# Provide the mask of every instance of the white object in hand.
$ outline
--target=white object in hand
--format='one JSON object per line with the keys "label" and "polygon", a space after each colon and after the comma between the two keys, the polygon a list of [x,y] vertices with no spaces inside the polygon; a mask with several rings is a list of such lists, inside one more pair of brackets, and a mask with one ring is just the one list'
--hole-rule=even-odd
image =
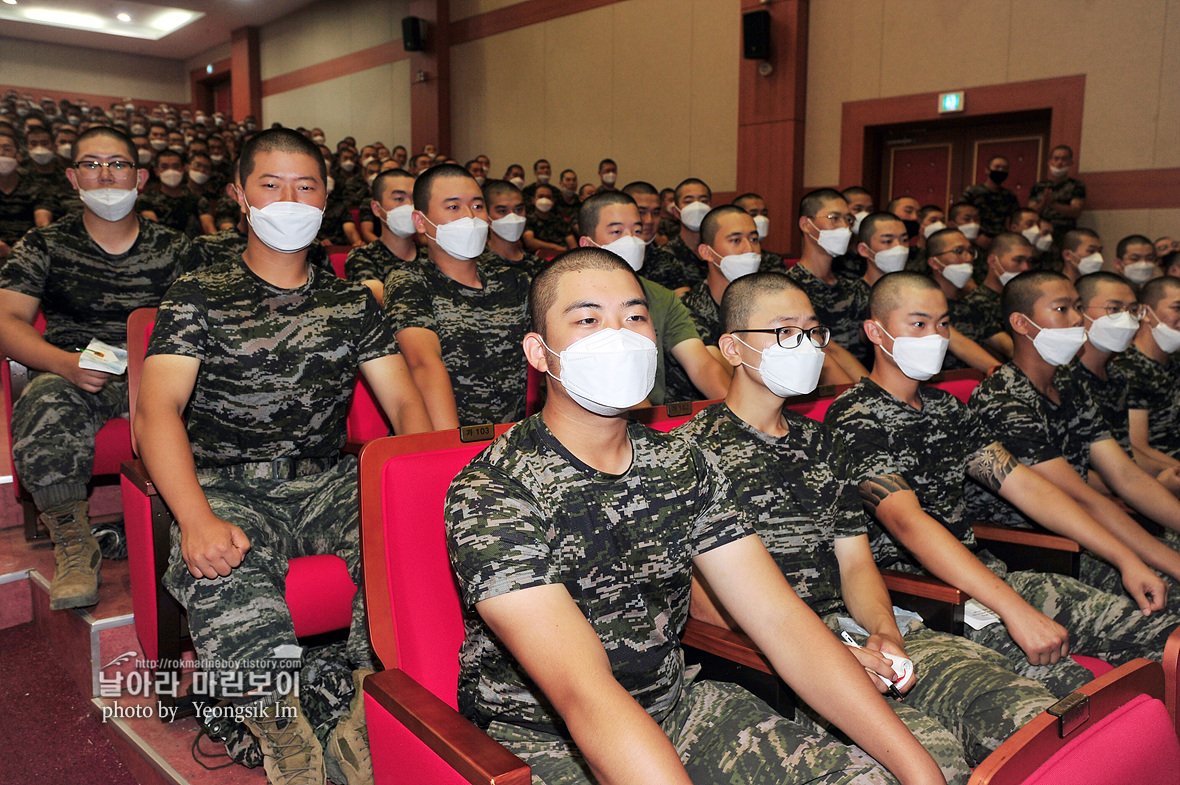
{"label": "white object in hand", "polygon": [[127,364],[127,351],[109,345],[93,337],[89,344],[83,351],[79,359],[79,368],[98,371],[116,375],[122,374],[126,370]]}

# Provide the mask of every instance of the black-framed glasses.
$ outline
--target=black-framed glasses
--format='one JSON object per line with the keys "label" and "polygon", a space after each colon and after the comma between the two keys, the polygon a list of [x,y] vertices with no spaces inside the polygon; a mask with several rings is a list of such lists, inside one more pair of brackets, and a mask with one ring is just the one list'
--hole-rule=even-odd
{"label": "black-framed glasses", "polygon": [[785,349],[794,349],[800,346],[805,335],[816,348],[823,348],[828,344],[830,337],[830,331],[827,327],[819,326],[806,329],[795,326],[785,326],[776,328],[732,330],[731,333],[760,333],[775,334],[778,345]]}
{"label": "black-framed glasses", "polygon": [[75,162],[73,165],[81,176],[89,178],[98,178],[101,170],[106,168],[113,176],[118,177],[134,171],[138,165],[127,160],[99,161],[88,160]]}

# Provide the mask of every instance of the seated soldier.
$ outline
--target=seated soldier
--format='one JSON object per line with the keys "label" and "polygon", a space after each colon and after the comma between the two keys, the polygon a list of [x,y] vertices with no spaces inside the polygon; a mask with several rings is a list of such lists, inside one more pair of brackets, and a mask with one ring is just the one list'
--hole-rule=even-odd
{"label": "seated soldier", "polygon": [[483,261],[488,264],[519,269],[531,279],[547,261],[524,249],[522,239],[527,223],[526,210],[521,190],[513,183],[503,180],[490,180],[483,185],[483,193],[490,224],[486,257]]}
{"label": "seated soldier", "polygon": [[0,259],[7,257],[18,241],[30,230],[38,225],[37,214],[52,213],[52,196],[38,187],[33,179],[18,168],[22,155],[16,133],[0,126]]}
{"label": "seated soldier", "polygon": [[662,209],[659,191],[650,183],[643,181],[635,181],[624,186],[622,191],[633,198],[638,209],[641,223],[641,229],[638,236],[643,240],[645,247],[643,265],[649,264],[660,249],[657,243]]}
{"label": "seated soldier", "polygon": [[1138,287],[1163,274],[1158,264],[1153,244],[1143,235],[1133,234],[1121,239],[1117,245],[1114,263],[1114,270]]}
{"label": "seated soldier", "polygon": [[[796,592],[836,632],[859,624],[857,658],[870,670],[892,677],[890,666],[877,651],[912,659],[918,680],[899,686],[907,702],[889,704],[938,762],[949,782],[966,782],[970,770],[1016,730],[1057,700],[1039,682],[1017,676],[1003,657],[963,638],[929,630],[909,619],[901,630],[873,558],[856,486],[848,481],[849,460],[832,430],[784,407],[784,399],[811,392],[817,382],[827,329],[819,324],[803,292],[786,277],[757,274],[737,280],[726,291],[722,307],[726,320],[721,352],[734,370],[734,379],[724,403],[712,405],[678,431],[726,470],[739,506]],[[714,607],[705,581],[694,587],[691,615],[714,624],[730,624]],[[880,692],[886,683],[874,680]]]}
{"label": "seated soldier", "polygon": [[[768,235],[770,230],[769,212],[764,199],[756,193],[746,193],[733,200],[732,204],[744,210],[753,218],[758,232],[759,242],[762,243]],[[784,273],[786,269],[785,261],[783,256],[763,248],[761,252],[761,263],[758,271]]]}
{"label": "seated soldier", "polygon": [[1105,262],[1102,255],[1103,243],[1098,234],[1089,229],[1078,228],[1069,231],[1063,237],[1061,249],[1063,263],[1062,273],[1076,285],[1080,277],[1100,272]]}
{"label": "seated soldier", "polygon": [[[1087,340],[1078,356],[1066,368],[1075,381],[1086,388],[1106,418],[1113,436],[1124,451],[1133,456],[1136,462],[1175,495],[1180,496],[1180,461],[1147,445],[1142,448],[1133,447],[1130,435],[1128,403],[1129,388],[1128,380],[1115,370],[1112,360],[1129,349],[1138,332],[1143,310],[1130,283],[1121,277],[1109,272],[1097,272],[1082,276],[1075,282],[1087,333]],[[1102,490],[1106,486],[1093,474],[1090,481]],[[1065,236],[1068,245],[1070,235],[1081,230],[1073,230]]]}
{"label": "seated soldier", "polygon": [[1025,208],[1021,208],[1012,213],[1008,221],[1008,231],[1023,235],[1034,249],[1038,257],[1050,250],[1053,241],[1052,226],[1048,221],[1043,221],[1036,210]]}
{"label": "seated soldier", "polygon": [[[65,175],[66,164],[59,162],[58,157],[52,148],[50,130],[41,126],[33,126],[28,129],[25,139],[25,153],[28,158],[24,175],[30,178],[41,198],[41,208],[34,211],[34,223],[38,226],[46,226],[65,212],[61,202],[72,190]],[[0,203],[4,200],[3,188],[0,188]]]}
{"label": "seated soldier", "polygon": [[578,197],[578,178],[576,172],[571,169],[565,169],[560,174],[552,211],[553,217],[562,220],[571,234],[577,237],[578,231],[576,225],[577,215],[581,202]]}
{"label": "seated soldier", "polygon": [[1169,236],[1161,236],[1155,240],[1153,244],[1158,258],[1162,259],[1163,257],[1180,250],[1180,242]]}
{"label": "seated soldier", "polygon": [[598,168],[598,175],[602,184],[595,189],[597,193],[619,190],[615,187],[618,177],[618,170],[617,163],[613,160],[608,158],[601,161]]}
{"label": "seated soldier", "polygon": [[329,190],[326,185],[325,190],[327,201],[320,228],[316,238],[318,243],[323,246],[344,246],[357,247],[365,245],[358,230],[356,222],[347,208],[341,194],[333,188]]}
{"label": "seated soldier", "polygon": [[166,149],[157,153],[153,170],[159,180],[155,185],[144,190],[137,202],[136,208],[140,215],[150,220],[159,222],[169,228],[183,233],[190,238],[202,235],[199,204],[200,197],[194,194],[186,187],[187,161],[184,153]]}
{"label": "seated soldier", "polygon": [[[1111,499],[1086,483],[1092,465],[1108,487],[1141,514],[1173,530],[1180,530],[1180,502],[1152,477],[1139,468],[1111,434],[1109,422],[1088,390],[1057,369],[1073,360],[1086,340],[1077,292],[1065,276],[1051,271],[1034,271],[1018,276],[1005,287],[1002,300],[1005,325],[1015,341],[1014,358],[974,388],[968,405],[991,433],[1000,433],[1013,456],[1068,495],[1152,567],[1180,579],[1180,554],[1151,536]],[[980,519],[1012,526],[1028,526],[1020,512],[974,484],[967,487],[966,499]],[[1082,579],[1107,591],[1118,591],[1119,575],[1107,567],[1083,554]]]}
{"label": "seated soldier", "polygon": [[[966,632],[971,639],[1005,655],[1017,672],[1042,682],[1059,698],[1091,679],[1088,670],[1065,657],[1072,649],[1120,664],[1138,656],[1160,657],[1168,634],[1180,624],[1180,615],[1163,611],[1166,586],[1134,553],[1099,525],[1068,496],[1015,459],[966,406],[948,392],[919,384],[941,366],[950,319],[944,296],[927,276],[902,272],[883,278],[873,289],[866,332],[877,353],[873,374],[837,398],[824,419],[843,436],[850,458],[850,479],[859,485],[862,502],[877,524],[869,535],[877,566],[931,574],[963,590],[998,615],[1000,622]],[[986,550],[978,550],[963,498],[963,485],[968,478],[993,488],[1040,524],[1074,540],[1121,569],[1130,597],[1107,594],[1069,577],[1030,571],[1012,572]]]}
{"label": "seated soldier", "polygon": [[1129,349],[1110,362],[1111,372],[1124,380],[1127,387],[1128,426],[1131,443],[1137,453],[1153,454],[1157,452],[1172,459],[1180,459],[1180,362],[1173,355],[1180,350],[1180,278],[1167,276],[1152,280],[1143,286],[1139,294],[1139,302],[1143,307],[1142,316],[1134,342]]}
{"label": "seated soldier", "polygon": [[[115,347],[125,346],[127,317],[137,308],[156,306],[172,281],[192,263],[192,248],[183,235],[134,214],[137,189],[147,180],[147,170],[137,167],[133,144],[122,132],[98,126],[81,134],[74,146],[75,162],[66,174],[84,204],[84,214],[67,216],[48,226],[29,231],[0,268],[0,352],[31,369],[31,379],[12,411],[12,447],[15,466],[54,540],[55,571],[50,593],[51,609],[91,606],[97,602],[101,556],[89,525],[87,495],[94,459],[95,435],[108,419],[128,416],[128,377],[79,367],[82,350],[95,338]],[[47,322],[44,337],[31,326],[40,308]]]}
{"label": "seated soldier", "polygon": [[537,187],[541,185],[545,185],[549,184],[551,176],[551,165],[549,161],[542,158],[534,162],[533,166],[534,178],[534,182],[522,188],[522,194],[524,198],[529,205],[533,204]]}
{"label": "seated soldier", "polygon": [[[705,400],[723,397],[728,388],[729,377],[717,358],[710,354],[697,332],[687,308],[672,291],[640,276],[652,326],[657,337],[657,354],[656,373],[652,389],[646,399],[651,405],[660,405],[670,400]],[[579,215],[579,225],[586,233],[580,239],[581,247],[600,247],[617,255],[638,272],[642,267],[646,249],[640,236],[642,224],[634,198],[620,191],[607,191],[590,198],[583,205]],[[673,387],[673,366],[677,372],[678,387]]]}
{"label": "seated soldier", "polygon": [[548,258],[575,247],[576,243],[567,222],[553,214],[556,189],[549,184],[537,184],[533,190],[532,212],[527,215],[525,232],[522,237],[524,246],[531,253]]}
{"label": "seated soldier", "polygon": [[432,167],[418,177],[414,185],[412,217],[416,230],[427,238],[428,261],[394,268],[385,282],[384,308],[437,430],[490,422],[514,422],[523,416],[527,376],[517,348],[526,331],[527,275],[516,269],[480,265],[488,231],[487,214],[482,193],[474,178],[460,166],[444,164]]}
{"label": "seated soldier", "polygon": [[840,192],[849,206],[849,211],[853,218],[853,224],[851,229],[854,234],[859,231],[860,222],[875,211],[873,196],[867,190],[860,186],[852,186]]}
{"label": "seated soldier", "polygon": [[585,183],[578,189],[578,197],[579,203],[583,203],[591,197],[599,193],[599,189],[591,183]]}
{"label": "seated soldier", "polygon": [[676,187],[669,210],[679,221],[679,230],[677,235],[662,246],[645,269],[648,277],[655,282],[675,291],[691,287],[703,280],[707,271],[707,264],[696,254],[700,243],[700,227],[704,217],[710,210],[712,194],[708,185],[696,178],[687,178]]}
{"label": "seated soldier", "polygon": [[[956,229],[968,240],[971,253],[971,260],[973,267],[971,288],[981,282],[986,274],[986,253],[992,238],[981,235],[980,213],[978,208],[966,202],[956,202],[948,208],[946,222],[947,228]],[[929,266],[929,242],[927,248],[927,263]]]}
{"label": "seated soldier", "polygon": [[371,211],[385,226],[386,230],[373,242],[350,251],[345,263],[345,278],[362,284],[371,290],[379,303],[384,303],[384,282],[395,268],[408,264],[423,262],[426,257],[425,249],[415,245],[414,238],[417,231],[411,217],[414,208],[412,202],[414,178],[405,170],[393,169],[381,173],[373,183],[371,191]]}
{"label": "seated soldier", "polygon": [[869,374],[865,366],[873,361],[868,345],[863,341],[861,324],[867,316],[868,294],[855,284],[855,278],[839,275],[833,269],[833,259],[842,256],[848,249],[851,234],[848,207],[840,193],[832,189],[820,189],[806,194],[800,202],[798,224],[804,238],[804,245],[800,261],[788,270],[787,276],[799,284],[807,295],[821,322],[831,330],[831,340],[824,351],[852,382]]}
{"label": "seated soldier", "polygon": [[988,271],[982,283],[961,298],[961,307],[955,309],[954,325],[957,330],[1001,358],[1011,358],[1013,350],[1012,337],[1004,330],[1000,296],[1006,283],[1020,273],[1030,269],[1036,251],[1026,238],[1016,233],[1003,233],[993,238],[986,257]]}
{"label": "seated soldier", "polygon": [[[502,179],[513,184],[519,189],[525,189],[524,171],[523,166],[519,164],[512,164],[508,166]],[[524,201],[529,201],[526,197]]]}
{"label": "seated soldier", "polygon": [[680,234],[680,221],[676,218],[674,213],[675,205],[674,201],[675,189],[669,188],[660,189],[659,195],[661,202],[661,213],[659,225],[657,231],[657,246],[661,247]]}
{"label": "seated soldier", "polygon": [[[562,256],[533,279],[529,311],[533,329],[523,341],[529,363],[551,378],[545,409],[512,429],[472,461],[452,483],[445,506],[448,546],[464,607],[467,634],[460,652],[459,709],[530,766],[534,782],[561,783],[619,782],[704,783],[886,782],[889,775],[863,753],[871,754],[903,782],[943,782],[936,765],[881,699],[860,664],[796,596],[738,510],[722,472],[689,442],[627,421],[625,411],[646,397],[654,377],[656,348],[642,286],[625,262],[599,249],[584,248]],[[708,580],[719,600],[797,693],[864,749],[849,748],[829,736],[812,735],[732,684],[695,680],[685,671],[678,635],[687,620],[693,567]]]}
{"label": "seated soldier", "polygon": [[[165,584],[185,608],[198,660],[225,664],[207,679],[212,698],[227,701],[259,740],[269,783],[325,783],[325,753],[301,707],[297,688],[301,654],[282,589],[290,558],[327,552],[343,558],[356,585],[361,583],[356,458],[342,452],[348,403],[359,369],[398,434],[430,430],[431,424],[382,312],[368,291],[307,263],[306,249],[314,241],[325,199],[326,166],[314,145],[295,131],[279,128],[254,135],[243,147],[237,186],[249,223],[249,244],[243,257],[184,277],[172,286],[160,308],[143,369],[135,428],[144,463],[176,518]],[[346,652],[357,689],[349,711],[334,727],[326,748],[351,785],[373,781],[359,684],[372,665],[365,624],[363,591],[356,592]]]}

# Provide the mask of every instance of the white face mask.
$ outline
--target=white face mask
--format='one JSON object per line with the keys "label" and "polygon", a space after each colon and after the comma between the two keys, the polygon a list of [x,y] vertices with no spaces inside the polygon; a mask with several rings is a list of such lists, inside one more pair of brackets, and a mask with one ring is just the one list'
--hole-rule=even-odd
{"label": "white face mask", "polygon": [[958,264],[948,265],[942,270],[943,277],[957,289],[963,288],[966,284],[972,278],[974,270],[973,265],[969,263],[956,263]]}
{"label": "white face mask", "polygon": [[137,153],[138,161],[141,166],[146,166],[150,165],[154,157],[153,152],[148,149],[139,149]]}
{"label": "white face mask", "polygon": [[514,177],[507,180],[519,189],[523,189],[525,185],[524,179],[520,177]]}
{"label": "white face mask", "polygon": [[859,233],[861,225],[869,213],[866,211],[854,214],[854,221],[852,229],[852,232]]}
{"label": "white face mask", "polygon": [[841,256],[846,252],[852,235],[851,230],[846,226],[828,230],[821,230],[809,219],[810,224],[819,232],[819,236],[816,240],[819,246],[832,257]]}
{"label": "white face mask", "polygon": [[559,357],[561,377],[548,373],[550,377],[561,383],[573,400],[588,411],[607,417],[615,416],[643,401],[654,387],[657,359],[657,348],[654,342],[642,335],[631,330],[606,328],[575,342],[561,352],[555,353],[542,341],[545,348]]}
{"label": "white face mask", "polygon": [[978,237],[980,230],[980,224],[976,223],[968,223],[957,226],[957,229],[969,240],[973,240]]}
{"label": "white face mask", "polygon": [[366,183],[370,186],[376,179],[379,173],[373,173],[365,176]]}
{"label": "white face mask", "polygon": [[1103,268],[1104,260],[1101,253],[1096,252],[1083,258],[1078,261],[1078,270],[1080,275],[1088,275],[1099,271]]}
{"label": "white face mask", "polygon": [[710,250],[720,259],[720,263],[715,263],[728,281],[733,281],[745,275],[751,274],[757,271],[761,263],[761,254],[754,252],[723,256],[709,245]]}
{"label": "white face mask", "polygon": [[1137,333],[1139,320],[1126,311],[1110,315],[1105,315],[1091,322],[1087,335],[1089,342],[1097,349],[1107,352],[1120,353],[1126,350]]}
{"label": "white face mask", "polygon": [[1037,336],[1032,339],[1035,348],[1044,361],[1053,366],[1065,365],[1071,361],[1086,341],[1086,332],[1083,326],[1067,328],[1042,328],[1026,316],[1029,322],[1040,329]]}
{"label": "white face mask", "polygon": [[1048,171],[1051,177],[1058,179],[1063,177],[1069,172],[1069,167],[1057,167],[1049,166]]}
{"label": "white face mask", "polygon": [[923,230],[924,237],[928,239],[933,234],[946,228],[946,224],[941,221],[937,221],[926,226]]}
{"label": "white face mask", "polygon": [[70,159],[72,151],[72,146],[66,142],[57,146],[57,155],[64,159]]}
{"label": "white face mask", "polygon": [[627,262],[630,267],[637,272],[642,268],[645,258],[646,246],[640,238],[631,235],[618,238],[605,246],[594,243],[594,245],[617,255]]}
{"label": "white face mask", "polygon": [[534,206],[537,212],[543,213],[547,213],[552,209],[554,202],[548,198],[540,198],[535,200]]}
{"label": "white face mask", "polygon": [[138,195],[137,188],[128,189],[110,188],[87,190],[79,189],[79,196],[84,205],[101,219],[113,222],[121,220],[129,215],[134,208]]}
{"label": "white face mask", "polygon": [[[824,353],[805,337],[799,346],[793,349],[786,349],[776,342],[761,352],[761,361],[757,369],[743,362],[744,366],[758,371],[765,386],[774,394],[783,398],[809,394],[817,387],[823,364]],[[752,350],[757,351],[735,335],[735,339]]]}
{"label": "white face mask", "polygon": [[1036,226],[1032,226],[1022,231],[1021,233],[1031,244],[1035,244],[1040,237],[1040,229]]}
{"label": "white face mask", "polygon": [[323,145],[326,139],[323,135],[317,135],[312,137],[313,141],[317,144]]}
{"label": "white face mask", "polygon": [[43,147],[29,149],[29,155],[36,164],[43,166],[52,162],[55,156],[54,152],[48,148]]}
{"label": "white face mask", "polygon": [[904,269],[909,253],[909,249],[903,245],[897,245],[881,251],[876,254],[872,260],[875,266],[883,273],[892,273],[900,271]]}
{"label": "white face mask", "polygon": [[18,162],[15,157],[5,156],[0,156],[0,176],[4,176],[10,174],[16,170]]}
{"label": "white face mask", "polygon": [[601,179],[604,184],[609,186],[614,185],[617,180],[617,174],[613,172],[607,172],[602,175]]}
{"label": "white face mask", "polygon": [[455,258],[466,260],[474,259],[483,252],[486,242],[489,226],[486,221],[472,217],[465,217],[440,226],[426,219],[426,221],[436,228],[436,236],[430,239],[435,241],[443,251]]}
{"label": "white face mask", "polygon": [[366,156],[361,159],[361,167],[367,167],[368,164],[377,159],[371,156]]}
{"label": "white face mask", "polygon": [[523,234],[527,222],[525,217],[512,213],[492,221],[491,226],[492,231],[501,238],[511,243],[519,241]]}
{"label": "white face mask", "polygon": [[551,175],[546,174],[539,174],[536,175],[538,184],[549,184]]}
{"label": "white face mask", "polygon": [[173,170],[169,170],[160,174],[159,177],[162,184],[170,188],[174,188],[181,184],[185,173]]}
{"label": "white face mask", "polygon": [[695,232],[699,231],[702,221],[711,209],[710,205],[699,201],[694,201],[683,208],[679,210],[680,220],[689,231]]}
{"label": "white face mask", "polygon": [[326,179],[326,192],[330,194],[334,191],[335,185],[335,181],[333,177],[329,175]]}
{"label": "white face mask", "polygon": [[174,152],[181,153],[185,153],[185,146],[182,144],[175,145],[169,145],[168,149]]}
{"label": "white face mask", "polygon": [[248,222],[260,240],[266,245],[274,250],[285,253],[296,252],[309,246],[318,232],[322,221],[323,209],[297,202],[285,201],[276,201],[263,208],[256,208],[248,205]]}
{"label": "white face mask", "polygon": [[941,371],[950,339],[937,334],[932,334],[920,337],[902,337],[894,339],[878,321],[878,326],[885,335],[894,341],[893,353],[883,349],[887,355],[894,359],[899,368],[908,378],[918,381],[924,381]]}
{"label": "white face mask", "polygon": [[474,178],[479,186],[482,188],[486,181],[485,177],[481,175]]}
{"label": "white face mask", "polygon": [[352,172],[355,168],[356,164],[354,160],[345,160],[340,162],[340,167],[343,171],[348,172]]}
{"label": "white face mask", "polygon": [[1049,250],[1052,245],[1053,237],[1051,234],[1043,234],[1034,243],[1035,248],[1042,253]]}
{"label": "white face mask", "polygon": [[1140,261],[1125,265],[1124,270],[1124,276],[1133,283],[1140,286],[1150,280],[1155,275],[1157,268],[1155,262],[1144,261]]}
{"label": "white face mask", "polygon": [[385,222],[387,227],[397,236],[403,238],[412,236],[417,233],[412,218],[414,209],[412,204],[407,203],[399,206],[387,212]]}
{"label": "white face mask", "polygon": [[152,149],[157,151],[161,151],[167,148],[167,144],[166,140],[161,140],[158,139],[154,140],[150,140],[149,144]]}
{"label": "white face mask", "polygon": [[210,157],[211,161],[215,164],[221,164],[224,160],[224,155],[218,154],[211,154]]}
{"label": "white face mask", "polygon": [[1152,335],[1156,343],[1160,350],[1167,354],[1173,354],[1180,349],[1180,331],[1160,321],[1155,313],[1153,309],[1147,308],[1156,318],[1158,323],[1151,329]]}
{"label": "white face mask", "polygon": [[189,174],[189,178],[195,185],[204,185],[209,179],[209,175],[203,172],[194,170],[190,170]]}
{"label": "white face mask", "polygon": [[754,222],[759,235],[760,240],[765,239],[769,233],[770,222],[768,217],[760,215],[754,217]]}

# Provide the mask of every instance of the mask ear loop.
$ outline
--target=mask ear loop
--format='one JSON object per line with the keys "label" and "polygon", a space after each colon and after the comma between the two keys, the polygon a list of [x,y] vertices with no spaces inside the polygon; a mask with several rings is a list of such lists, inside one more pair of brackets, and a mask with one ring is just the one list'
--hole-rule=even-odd
{"label": "mask ear loop", "polygon": [[[731,333],[734,339],[751,350],[762,356],[764,352],[756,349],[745,342],[736,335]],[[761,377],[761,371],[760,367],[755,367],[750,365],[743,360],[742,359],[741,364],[746,367],[758,372]]]}

